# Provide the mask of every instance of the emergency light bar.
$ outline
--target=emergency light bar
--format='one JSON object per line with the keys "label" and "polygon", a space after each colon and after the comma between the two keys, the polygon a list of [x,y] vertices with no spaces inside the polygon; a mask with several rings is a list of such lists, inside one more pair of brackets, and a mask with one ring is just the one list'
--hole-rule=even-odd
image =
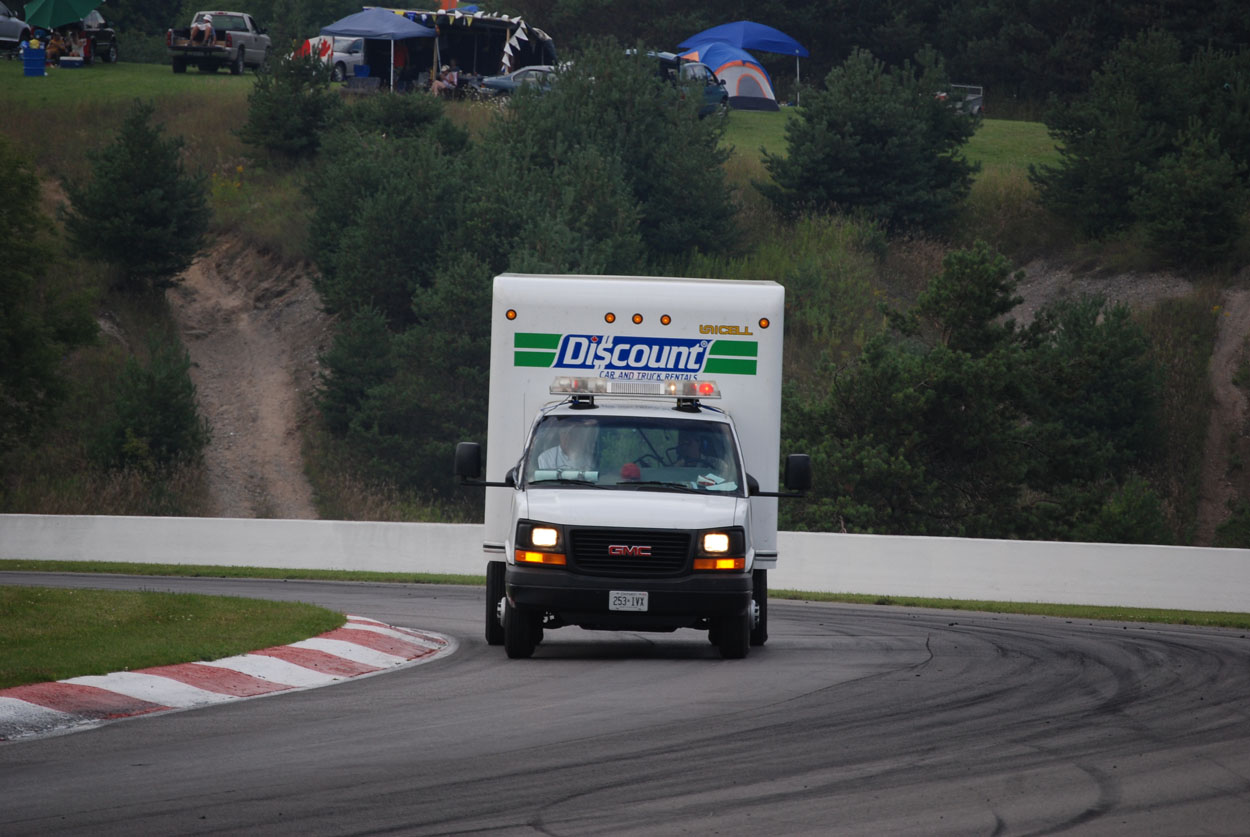
{"label": "emergency light bar", "polygon": [[559,376],[553,381],[549,390],[551,394],[572,396],[583,395],[595,396],[610,395],[640,397],[691,398],[698,399],[719,399],[721,395],[717,382],[709,380],[638,381],[589,377]]}

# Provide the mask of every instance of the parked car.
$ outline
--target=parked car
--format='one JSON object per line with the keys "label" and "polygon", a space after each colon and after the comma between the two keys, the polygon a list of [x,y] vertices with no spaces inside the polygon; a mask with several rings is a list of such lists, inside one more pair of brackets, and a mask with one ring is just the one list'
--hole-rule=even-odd
{"label": "parked car", "polygon": [[365,37],[337,37],[330,35],[318,35],[309,40],[309,54],[316,56],[330,65],[330,80],[343,81],[355,74],[356,68],[365,62]]}
{"label": "parked car", "polygon": [[109,25],[98,9],[90,12],[82,21],[82,29],[83,35],[90,43],[90,48],[85,55],[87,63],[97,58],[106,63],[116,63],[119,55],[115,30]]}
{"label": "parked car", "polygon": [[23,41],[29,40],[32,33],[31,29],[22,18],[17,11],[11,9],[4,3],[0,1],[0,49],[10,50],[17,49]]}
{"label": "parked car", "polygon": [[977,118],[984,114],[984,94],[983,87],[978,85],[950,84],[948,91],[942,91],[937,94],[938,100],[952,103],[957,111]]}
{"label": "parked car", "polygon": [[483,78],[480,82],[481,89],[488,94],[499,95],[507,95],[526,85],[535,85],[542,90],[548,90],[554,78],[555,68],[550,65],[531,65],[516,70],[511,73]]}
{"label": "parked car", "polygon": [[658,60],[661,77],[692,95],[702,97],[698,113],[700,118],[727,108],[729,96],[724,84],[717,77],[712,69],[705,64],[695,61],[686,60],[671,52],[648,52],[647,55]]}

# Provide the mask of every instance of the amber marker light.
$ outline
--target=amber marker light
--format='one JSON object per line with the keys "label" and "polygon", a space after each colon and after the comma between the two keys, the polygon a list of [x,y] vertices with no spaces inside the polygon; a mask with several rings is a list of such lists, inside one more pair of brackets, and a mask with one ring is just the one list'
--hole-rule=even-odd
{"label": "amber marker light", "polygon": [[741,570],[745,568],[745,558],[739,557],[735,558],[696,558],[694,561],[694,570]]}
{"label": "amber marker light", "polygon": [[604,318],[607,323],[611,324],[615,322],[616,317],[614,313],[609,312],[605,314]]}
{"label": "amber marker light", "polygon": [[566,559],[564,554],[560,553],[553,553],[519,550],[514,551],[517,563],[533,564],[556,565],[562,566],[566,564]]}
{"label": "amber marker light", "polygon": [[643,316],[639,313],[635,313],[632,317],[632,322],[636,325],[643,323]]}
{"label": "amber marker light", "polygon": [[505,314],[507,320],[515,320],[517,317],[517,311],[514,309],[508,309]]}
{"label": "amber marker light", "polygon": [[770,325],[770,320],[767,318],[761,318],[758,324],[761,329],[767,329]]}
{"label": "amber marker light", "polygon": [[661,316],[660,321],[662,325],[667,326],[671,324],[672,319],[669,315],[665,314]]}

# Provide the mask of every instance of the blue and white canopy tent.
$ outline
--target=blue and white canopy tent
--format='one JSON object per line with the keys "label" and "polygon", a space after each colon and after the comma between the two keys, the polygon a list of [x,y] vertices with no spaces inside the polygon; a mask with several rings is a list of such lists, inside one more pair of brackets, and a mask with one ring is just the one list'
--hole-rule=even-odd
{"label": "blue and white canopy tent", "polygon": [[412,38],[433,38],[437,35],[435,29],[416,23],[400,14],[382,8],[368,8],[322,28],[319,32],[323,35],[360,38],[389,41],[391,54],[390,71],[390,88],[394,91],[394,41]]}
{"label": "blue and white canopy tent", "polygon": [[719,25],[703,31],[687,39],[677,46],[679,50],[690,50],[712,42],[722,42],[746,50],[754,50],[795,56],[796,66],[796,85],[800,79],[799,59],[810,55],[809,51],[796,40],[785,33],[766,25],[749,21],[737,21]]}

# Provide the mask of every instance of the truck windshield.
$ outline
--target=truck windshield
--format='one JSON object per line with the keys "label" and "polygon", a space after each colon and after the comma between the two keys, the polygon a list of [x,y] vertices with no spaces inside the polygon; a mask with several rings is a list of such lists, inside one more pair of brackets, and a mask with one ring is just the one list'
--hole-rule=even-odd
{"label": "truck windshield", "polygon": [[525,484],[536,487],[586,486],[601,489],[641,491],[709,492],[744,496],[744,482],[731,428],[723,422],[656,417],[559,415],[545,417],[536,429],[525,462]]}

